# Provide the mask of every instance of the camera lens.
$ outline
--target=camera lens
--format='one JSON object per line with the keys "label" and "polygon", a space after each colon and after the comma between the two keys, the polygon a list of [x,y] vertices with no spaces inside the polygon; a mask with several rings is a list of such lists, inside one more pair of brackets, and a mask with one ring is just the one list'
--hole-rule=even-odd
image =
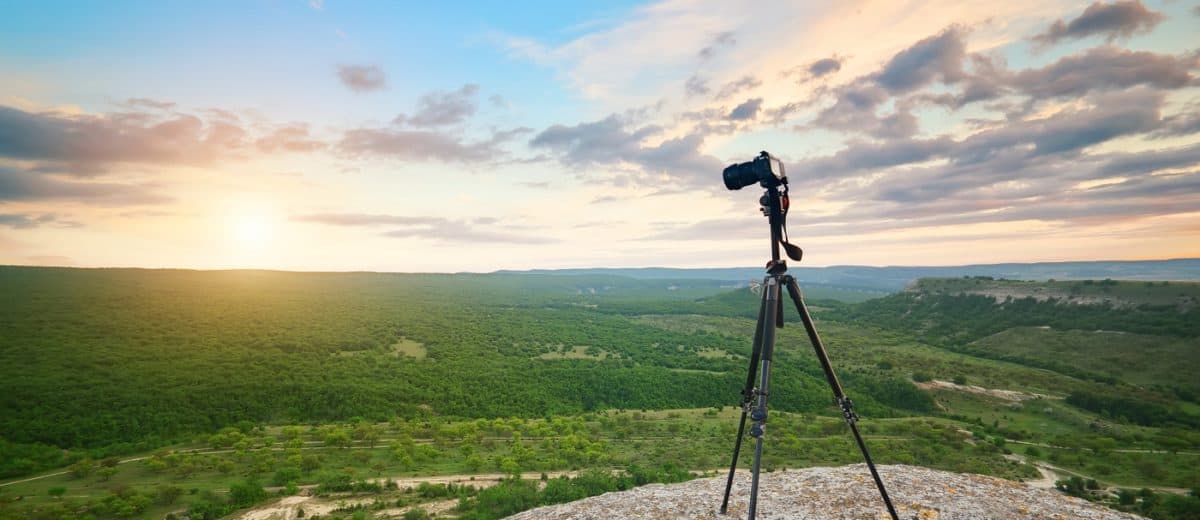
{"label": "camera lens", "polygon": [[758,177],[755,172],[752,163],[735,164],[724,169],[723,174],[724,183],[729,190],[738,190],[744,187],[758,182]]}

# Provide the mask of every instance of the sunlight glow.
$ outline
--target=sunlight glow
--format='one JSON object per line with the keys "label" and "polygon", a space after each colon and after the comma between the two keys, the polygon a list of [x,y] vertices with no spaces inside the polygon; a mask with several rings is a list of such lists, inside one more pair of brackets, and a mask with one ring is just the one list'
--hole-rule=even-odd
{"label": "sunlight glow", "polygon": [[270,239],[271,233],[271,225],[267,218],[260,215],[254,215],[252,216],[242,216],[237,219],[235,233],[236,239],[243,244],[261,244],[266,242]]}

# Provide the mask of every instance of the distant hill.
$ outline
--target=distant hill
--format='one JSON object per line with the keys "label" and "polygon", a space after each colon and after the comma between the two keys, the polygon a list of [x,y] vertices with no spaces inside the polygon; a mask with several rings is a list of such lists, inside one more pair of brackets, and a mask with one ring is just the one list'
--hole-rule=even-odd
{"label": "distant hill", "polygon": [[1043,281],[1045,282],[1002,279],[998,280],[990,277],[958,277],[954,278],[923,278],[908,286],[911,291],[941,294],[974,294],[992,297],[999,302],[1009,299],[1033,298],[1039,301],[1054,299],[1061,302],[1080,304],[1107,304],[1117,307],[1145,305],[1173,305],[1185,310],[1200,303],[1200,283],[1194,282],[1119,281],[1110,279],[1096,280]]}
{"label": "distant hill", "polygon": [[[1174,281],[1200,281],[1200,258],[1163,260],[1019,263],[985,264],[954,266],[889,266],[881,267],[865,266],[793,267],[788,271],[802,283],[878,291],[900,291],[919,278],[977,276],[1023,280],[1072,280],[1095,279]],[[676,268],[648,267],[644,268],[598,268],[516,271],[499,271],[504,272],[522,272],[558,275],[608,274],[644,279],[707,279],[741,283],[763,277],[763,269],[755,267],[709,268],[686,269]]]}

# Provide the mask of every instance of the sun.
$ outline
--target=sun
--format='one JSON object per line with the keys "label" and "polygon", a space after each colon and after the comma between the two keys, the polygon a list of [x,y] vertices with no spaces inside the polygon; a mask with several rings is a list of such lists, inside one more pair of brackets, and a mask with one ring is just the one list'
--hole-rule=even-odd
{"label": "sun", "polygon": [[234,222],[234,236],[239,243],[246,245],[260,245],[270,241],[272,234],[272,227],[270,219],[261,215],[244,215],[236,218]]}

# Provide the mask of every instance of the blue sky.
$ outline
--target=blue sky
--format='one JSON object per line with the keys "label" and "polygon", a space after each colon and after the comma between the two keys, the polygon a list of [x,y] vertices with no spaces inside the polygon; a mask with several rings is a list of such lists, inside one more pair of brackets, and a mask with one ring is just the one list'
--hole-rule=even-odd
{"label": "blue sky", "polygon": [[0,263],[410,271],[595,266],[719,266],[760,264],[765,225],[757,215],[756,194],[723,190],[720,168],[767,149],[788,161],[796,205],[790,229],[809,253],[805,264],[937,264],[1200,256],[1200,88],[1200,13],[1189,2],[1013,2],[974,5],[955,2],[752,3],[670,0],[656,3],[572,2],[465,4],[278,0],[250,2],[10,2],[0,10]]}

